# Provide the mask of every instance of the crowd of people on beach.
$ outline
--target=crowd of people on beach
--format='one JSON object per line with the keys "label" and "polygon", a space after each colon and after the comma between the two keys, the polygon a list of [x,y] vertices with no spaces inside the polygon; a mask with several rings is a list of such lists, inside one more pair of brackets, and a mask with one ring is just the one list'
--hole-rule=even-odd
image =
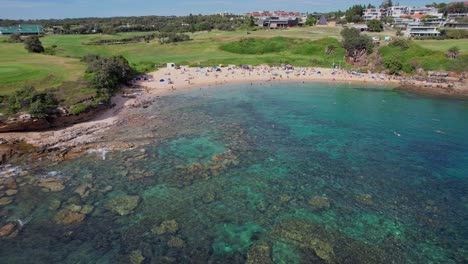
{"label": "crowd of people on beach", "polygon": [[171,91],[181,88],[187,88],[195,86],[209,86],[230,83],[258,83],[278,81],[322,81],[377,82],[390,82],[391,80],[388,76],[377,74],[362,73],[358,71],[352,71],[336,68],[322,68],[282,66],[283,67],[257,66],[232,66],[196,67],[187,67],[169,68],[161,69],[144,77],[145,81],[136,82],[145,88],[145,92],[152,93],[158,93],[162,90]]}

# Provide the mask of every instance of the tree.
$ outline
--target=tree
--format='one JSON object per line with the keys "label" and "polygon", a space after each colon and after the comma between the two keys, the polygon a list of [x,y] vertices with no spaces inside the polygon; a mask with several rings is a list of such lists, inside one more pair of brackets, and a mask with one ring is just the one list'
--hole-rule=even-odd
{"label": "tree", "polygon": [[382,18],[382,21],[387,24],[391,24],[394,23],[394,18],[390,16],[389,16]]}
{"label": "tree", "polygon": [[447,6],[447,13],[464,13],[468,12],[468,5],[465,5],[464,2],[455,2],[457,3],[452,3]]}
{"label": "tree", "polygon": [[362,56],[367,53],[368,54],[372,53],[373,46],[371,37],[365,35],[361,35],[360,30],[355,28],[344,28],[341,32],[343,39],[342,43],[343,47],[347,52],[347,55],[357,60]]}
{"label": "tree", "polygon": [[367,7],[367,9],[371,9],[375,8],[375,6],[369,3]]}
{"label": "tree", "polygon": [[253,16],[250,16],[249,19],[249,27],[251,27],[251,28],[255,26],[255,20]]}
{"label": "tree", "polygon": [[305,24],[305,25],[310,26],[312,26],[316,24],[317,23],[317,19],[315,17],[311,16],[309,16],[306,21]]}
{"label": "tree", "polygon": [[363,20],[362,16],[364,12],[365,8],[365,6],[357,5],[355,5],[351,7],[345,12],[345,18],[348,23],[353,23],[362,22]]}
{"label": "tree", "polygon": [[69,31],[71,29],[71,25],[69,24],[65,24],[62,26],[63,30]]}
{"label": "tree", "polygon": [[379,32],[383,31],[383,23],[381,21],[374,19],[367,22],[367,25],[369,29],[369,31],[374,32]]}
{"label": "tree", "polygon": [[20,43],[22,42],[21,35],[19,34],[12,34],[10,37],[10,42],[15,43]]}
{"label": "tree", "polygon": [[25,47],[29,52],[38,53],[43,53],[44,51],[44,47],[43,47],[41,42],[37,36],[33,36],[26,38],[24,42],[25,46]]}
{"label": "tree", "polygon": [[88,63],[88,67],[87,72],[92,74],[90,81],[91,87],[95,88],[98,92],[98,94],[108,98],[116,92],[117,92],[120,87],[120,84],[125,84],[131,79],[134,72],[130,66],[127,60],[122,56],[104,57],[103,56],[88,54],[82,60]]}
{"label": "tree", "polygon": [[393,6],[392,0],[384,0],[380,6],[380,8],[386,9]]}
{"label": "tree", "polygon": [[460,49],[458,47],[454,46],[450,48],[449,48],[447,53],[447,57],[453,59],[457,59],[459,55],[460,51]]}

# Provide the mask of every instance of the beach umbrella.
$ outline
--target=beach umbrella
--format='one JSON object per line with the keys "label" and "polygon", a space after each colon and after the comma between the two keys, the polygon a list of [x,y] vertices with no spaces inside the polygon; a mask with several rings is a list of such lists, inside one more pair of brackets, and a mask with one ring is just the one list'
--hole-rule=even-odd
{"label": "beach umbrella", "polygon": [[165,80],[164,79],[160,79],[160,82],[164,82]]}

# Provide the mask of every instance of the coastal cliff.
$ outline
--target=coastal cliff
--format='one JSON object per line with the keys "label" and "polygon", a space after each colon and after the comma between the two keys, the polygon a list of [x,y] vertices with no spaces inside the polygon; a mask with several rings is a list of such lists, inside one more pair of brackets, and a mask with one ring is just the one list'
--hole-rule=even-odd
{"label": "coastal cliff", "polygon": [[28,114],[24,114],[17,117],[11,117],[4,121],[0,121],[0,132],[16,132],[37,131],[68,126],[74,124],[90,120],[103,111],[103,110],[108,109],[108,105],[98,105],[93,109],[87,112],[82,113],[74,115],[72,114],[68,114],[57,116],[52,116],[45,118],[35,118]]}

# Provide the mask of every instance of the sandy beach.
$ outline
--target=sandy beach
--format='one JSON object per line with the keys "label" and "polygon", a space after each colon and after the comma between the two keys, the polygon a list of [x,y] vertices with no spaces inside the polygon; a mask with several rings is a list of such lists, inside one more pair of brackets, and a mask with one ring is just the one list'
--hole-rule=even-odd
{"label": "sandy beach", "polygon": [[312,67],[279,68],[281,67],[258,66],[245,68],[231,65],[223,67],[210,68],[196,67],[192,68],[184,66],[177,68],[163,68],[145,75],[138,80],[133,81],[132,86],[139,88],[124,88],[121,95],[113,97],[114,107],[100,113],[92,120],[67,127],[46,131],[0,133],[1,142],[11,142],[19,140],[38,148],[52,149],[57,148],[70,148],[95,143],[99,140],[106,131],[124,121],[129,122],[131,118],[127,110],[131,108],[145,107],[145,103],[150,105],[155,98],[183,90],[207,87],[214,87],[218,85],[244,83],[255,85],[263,85],[273,82],[317,82],[364,83],[378,85],[384,85],[397,87],[403,85],[410,85],[422,90],[437,90],[448,89],[448,85],[452,85],[451,91],[466,93],[468,89],[466,82],[454,84],[437,84],[411,80],[408,78],[391,76],[383,74],[361,73],[335,69]]}
{"label": "sandy beach", "polygon": [[306,67],[286,68],[263,66],[244,68],[231,65],[230,66],[213,68],[202,68],[198,67],[192,68],[182,66],[180,69],[170,68],[166,68],[150,73],[145,77],[148,79],[137,83],[144,87],[146,93],[157,95],[163,95],[176,90],[198,87],[207,87],[225,84],[246,83],[263,83],[289,81],[307,82],[316,81],[326,82],[369,83],[397,86],[400,81],[383,74],[368,74],[356,72],[348,72],[344,70],[322,68],[316,67]]}

